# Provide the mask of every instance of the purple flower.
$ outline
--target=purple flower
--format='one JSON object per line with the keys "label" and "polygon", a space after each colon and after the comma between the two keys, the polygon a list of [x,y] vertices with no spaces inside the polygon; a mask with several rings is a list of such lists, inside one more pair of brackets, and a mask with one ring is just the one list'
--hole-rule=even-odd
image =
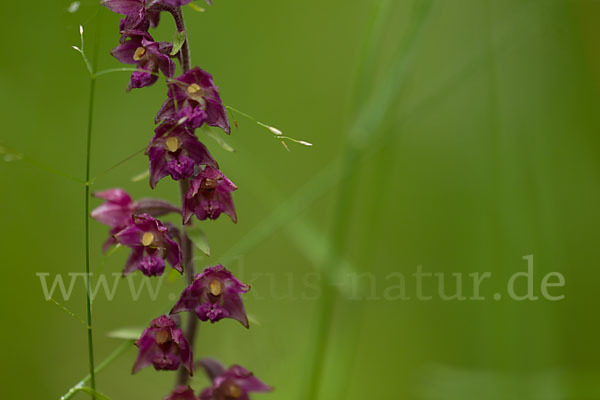
{"label": "purple flower", "polygon": [[171,394],[163,399],[164,400],[198,400],[193,391],[190,387],[185,385],[180,385],[182,386],[177,387]]}
{"label": "purple flower", "polygon": [[237,189],[234,183],[225,176],[220,170],[208,166],[203,170],[190,182],[190,187],[185,196],[183,207],[183,215],[184,223],[187,223],[194,213],[200,221],[201,220],[218,218],[221,213],[227,214],[234,222],[238,222],[231,193]]}
{"label": "purple flower", "polygon": [[196,275],[193,282],[184,290],[180,298],[171,311],[171,314],[187,311],[189,312],[194,311],[200,320],[205,321],[209,320],[213,323],[224,318],[231,318],[237,320],[246,327],[249,326],[243,303],[240,295],[249,291],[250,287],[243,283],[233,276],[233,274],[221,265],[207,268],[201,273]]}
{"label": "purple flower", "polygon": [[105,6],[114,12],[126,16],[121,21],[120,27],[122,31],[130,29],[148,30],[149,26],[156,27],[159,22],[161,7],[161,3],[151,0],[102,0],[101,4]]}
{"label": "purple flower", "polygon": [[201,393],[200,400],[230,400],[234,399],[245,400],[249,400],[249,393],[254,392],[268,392],[274,389],[267,385],[257,378],[250,372],[244,368],[238,365],[234,365],[226,370],[217,361],[210,359],[205,359],[200,362],[212,380],[212,385]]}
{"label": "purple flower", "polygon": [[130,195],[125,191],[118,188],[108,190],[94,193],[94,196],[106,200],[106,202],[102,204],[91,212],[90,216],[103,224],[110,226],[111,228],[109,237],[103,246],[103,251],[106,252],[110,246],[117,243],[114,237],[114,235],[133,223],[133,214],[147,213],[156,217],[172,212],[180,213],[180,209],[165,201],[157,199],[142,199],[136,202],[133,202]]}
{"label": "purple flower", "polygon": [[103,252],[106,252],[110,246],[117,244],[114,235],[133,222],[132,216],[135,211],[135,206],[129,194],[121,189],[112,189],[95,193],[94,196],[107,201],[95,209],[91,212],[90,216],[103,224],[110,226],[109,236],[103,245]]}
{"label": "purple flower", "polygon": [[155,135],[147,148],[146,153],[149,157],[150,179],[150,185],[153,189],[159,180],[168,175],[169,175],[175,180],[179,180],[191,177],[196,172],[196,167],[206,165],[217,167],[217,164],[210,154],[206,146],[199,141],[196,136],[184,127],[170,122],[165,122],[156,128]]}
{"label": "purple flower", "polygon": [[[206,114],[205,120],[201,121],[209,125],[222,128],[226,133],[230,133],[230,126],[228,121],[227,114],[219,95],[218,88],[214,85],[212,77],[209,73],[197,67],[196,67],[176,78],[174,82],[169,83],[168,99],[161,107],[156,118],[156,122],[167,120],[174,122],[178,121],[186,114],[191,113],[197,115],[201,112]],[[199,123],[199,119],[187,121],[189,125],[193,122]],[[197,128],[198,126],[190,125],[190,128]]]}
{"label": "purple flower", "polygon": [[176,66],[169,56],[172,49],[172,44],[165,42],[155,42],[151,36],[146,32],[137,30],[130,30],[123,33],[129,38],[110,52],[118,60],[123,63],[137,65],[138,69],[143,70],[133,72],[127,89],[146,87],[155,83],[158,79],[158,70],[160,69],[165,76],[170,77],[174,76]]}
{"label": "purple flower", "polygon": [[[119,30],[122,34],[119,42],[124,43],[128,37],[128,36],[122,32],[133,31],[148,31],[150,27],[150,21],[146,18],[140,18],[136,16],[132,17],[128,16],[121,19],[120,23]],[[156,14],[160,16],[160,13]]]}
{"label": "purple flower", "polygon": [[124,227],[128,225],[132,222],[132,214],[134,213],[135,207],[130,195],[122,189],[116,188],[94,193],[95,197],[106,200],[107,201],[95,209],[91,213],[91,217],[103,224],[113,227]]}
{"label": "purple flower", "polygon": [[165,270],[165,258],[172,267],[181,273],[183,272],[182,261],[182,254],[179,246],[170,236],[167,228],[159,221],[148,214],[142,214],[133,216],[133,223],[115,235],[117,242],[131,248],[131,252],[124,269],[123,274],[126,275],[137,269],[147,276],[160,276]]}
{"label": "purple flower", "polygon": [[192,375],[193,367],[193,356],[189,344],[182,331],[172,319],[164,315],[155,319],[151,322],[149,327],[145,329],[141,336],[135,343],[139,350],[137,358],[133,367],[132,374],[152,364],[156,370],[177,370],[181,363]]}

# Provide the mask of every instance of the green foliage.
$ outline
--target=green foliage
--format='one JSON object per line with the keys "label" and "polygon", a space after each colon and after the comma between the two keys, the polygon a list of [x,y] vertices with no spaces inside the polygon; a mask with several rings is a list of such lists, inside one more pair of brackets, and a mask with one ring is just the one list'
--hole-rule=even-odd
{"label": "green foliage", "polygon": [[173,45],[172,52],[171,50],[171,55],[173,56],[179,53],[179,52],[183,46],[186,40],[186,33],[184,32],[176,32],[174,36]]}
{"label": "green foliage", "polygon": [[197,226],[191,226],[193,227],[186,226],[185,228],[188,236],[193,243],[196,247],[200,251],[207,256],[210,256],[210,248],[206,234],[202,229]]}

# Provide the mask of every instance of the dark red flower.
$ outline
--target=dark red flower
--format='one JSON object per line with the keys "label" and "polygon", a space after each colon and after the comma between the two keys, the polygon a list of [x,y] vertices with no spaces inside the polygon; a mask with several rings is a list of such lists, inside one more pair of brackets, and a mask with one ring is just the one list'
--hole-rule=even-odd
{"label": "dark red flower", "polygon": [[149,158],[150,178],[150,185],[153,189],[159,180],[168,175],[169,175],[175,180],[185,179],[190,177],[202,166],[210,165],[217,168],[217,164],[204,144],[199,141],[196,136],[181,124],[174,124],[170,122],[165,122],[155,129],[155,135],[151,141],[146,151]]}
{"label": "dark red flower", "polygon": [[169,55],[172,49],[172,44],[165,42],[155,42],[147,32],[138,30],[130,30],[123,32],[128,39],[112,50],[111,53],[116,59],[123,63],[136,65],[140,71],[133,72],[127,89],[140,88],[152,85],[158,80],[158,71],[160,70],[165,76],[170,78],[174,75],[176,67]]}
{"label": "dark red flower", "polygon": [[159,111],[156,118],[157,123],[165,120],[173,122],[179,121],[183,117],[190,114],[197,115],[206,115],[203,120],[197,119],[199,118],[187,120],[187,126],[193,129],[198,127],[204,122],[208,125],[222,128],[226,133],[230,133],[230,127],[227,114],[219,95],[218,89],[214,84],[212,76],[208,72],[196,67],[176,78],[169,83],[168,98]]}
{"label": "dark red flower", "polygon": [[225,213],[231,218],[233,222],[237,222],[237,217],[231,193],[237,189],[236,185],[223,174],[220,170],[207,166],[203,171],[199,172],[197,176],[191,180],[189,189],[185,195],[183,207],[183,217],[184,223],[188,222],[192,215],[196,215],[198,219],[203,220],[208,219],[217,219],[221,213]]}
{"label": "dark red flower", "polygon": [[126,275],[136,270],[140,270],[145,276],[160,276],[165,270],[165,258],[172,267],[181,273],[183,272],[182,259],[182,254],[179,246],[171,237],[167,228],[158,220],[148,214],[142,214],[133,216],[133,223],[116,234],[115,238],[117,242],[131,248],[131,252],[122,274]]}
{"label": "dark red flower", "polygon": [[178,313],[184,311],[195,312],[199,319],[203,321],[207,321],[216,322],[224,318],[231,318],[237,320],[246,327],[249,326],[243,303],[241,298],[241,294],[248,292],[250,287],[240,281],[229,271],[221,265],[207,268],[201,273],[196,275],[193,282],[184,290],[180,298],[171,311],[171,314]]}
{"label": "dark red flower", "polygon": [[257,378],[250,372],[244,368],[238,365],[232,365],[229,369],[225,370],[222,365],[215,360],[211,359],[205,359],[200,362],[213,382],[211,386],[202,391],[200,398],[202,400],[249,400],[249,393],[254,392],[269,392],[273,390],[272,386],[267,385]]}
{"label": "dark red flower", "polygon": [[156,370],[177,370],[181,364],[192,374],[193,368],[193,356],[189,344],[182,331],[172,319],[164,315],[155,319],[151,322],[149,327],[145,329],[141,336],[135,343],[139,350],[137,358],[134,364],[132,374],[148,366],[153,365]]}
{"label": "dark red flower", "polygon": [[103,246],[103,251],[106,252],[110,246],[117,243],[113,236],[134,222],[132,215],[137,214],[147,213],[154,217],[156,217],[173,212],[179,213],[181,212],[179,208],[163,200],[149,198],[140,200],[133,202],[130,195],[122,189],[116,188],[94,193],[94,196],[106,200],[106,202],[102,204],[91,212],[90,216],[101,223],[111,227],[109,237]]}

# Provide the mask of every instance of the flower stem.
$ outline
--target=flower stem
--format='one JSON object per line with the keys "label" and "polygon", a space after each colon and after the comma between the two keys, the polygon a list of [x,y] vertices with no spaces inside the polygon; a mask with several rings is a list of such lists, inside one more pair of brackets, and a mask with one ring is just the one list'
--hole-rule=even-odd
{"label": "flower stem", "polygon": [[[168,9],[175,21],[177,31],[185,33],[185,40],[180,51],[180,57],[182,69],[184,73],[190,70],[191,64],[191,57],[188,42],[187,33],[181,7]],[[184,267],[185,271],[186,285],[190,285],[193,281],[195,274],[193,260],[193,246],[184,229],[182,231],[182,248]],[[193,349],[198,325],[198,321],[195,315],[190,314],[187,321],[187,325],[185,331],[185,335],[189,343],[191,349]],[[178,371],[176,382],[176,386],[188,384],[189,379],[189,374],[183,366]],[[180,182],[180,192],[182,207],[185,199],[185,195],[189,187],[189,181],[186,179]]]}
{"label": "flower stem", "polygon": [[[94,75],[91,76],[88,121],[86,155],[85,202],[85,255],[86,289],[87,334],[88,344],[88,359],[90,379],[90,388],[95,391],[96,386],[94,366],[94,354],[92,328],[92,318],[90,282],[91,278],[90,271],[89,219],[90,209],[89,203],[90,193],[90,183],[91,147],[92,135],[93,113],[94,101],[95,95],[96,79]],[[93,400],[96,395],[92,395]]]}
{"label": "flower stem", "polygon": [[[92,319],[91,279],[90,266],[90,234],[89,230],[90,210],[90,191],[92,135],[95,94],[96,88],[96,78],[95,71],[97,70],[99,43],[97,39],[94,46],[93,64],[90,68],[90,87],[88,109],[88,117],[86,147],[85,198],[85,251],[86,303],[87,325],[88,357],[89,376],[90,386],[92,390],[92,400],[96,400],[96,387],[94,355]],[[97,38],[101,36],[100,34],[102,26],[101,18],[100,18],[97,31]],[[83,45],[83,28],[81,28],[81,36],[82,44],[81,52],[84,56]]]}
{"label": "flower stem", "polygon": [[171,8],[167,9],[172,15],[175,21],[177,31],[180,33],[185,33],[185,40],[180,51],[180,57],[182,69],[184,73],[188,71],[191,67],[191,58],[185,24],[182,11],[180,7],[175,8]]}

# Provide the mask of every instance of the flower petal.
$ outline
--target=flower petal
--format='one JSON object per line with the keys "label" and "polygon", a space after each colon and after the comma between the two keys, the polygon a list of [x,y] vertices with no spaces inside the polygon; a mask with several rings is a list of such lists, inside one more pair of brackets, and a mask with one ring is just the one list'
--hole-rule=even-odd
{"label": "flower petal", "polygon": [[145,198],[139,200],[135,202],[133,206],[136,213],[147,213],[154,217],[158,217],[170,213],[181,213],[181,209],[170,203],[164,200],[151,198]]}
{"label": "flower petal", "polygon": [[142,335],[135,343],[139,350],[138,355],[135,362],[132,371],[133,375],[145,367],[152,365],[152,359],[156,348],[156,344],[154,338],[146,333],[149,330],[147,329]]}
{"label": "flower petal", "polygon": [[111,189],[94,193],[93,196],[99,198],[121,205],[125,206],[131,204],[132,200],[129,194],[125,190],[118,188],[114,188],[116,189]]}
{"label": "flower petal", "polygon": [[119,62],[127,64],[137,64],[137,61],[134,60],[134,55],[137,49],[137,48],[141,47],[141,40],[137,39],[130,39],[121,44],[115,48],[110,52],[112,56],[116,58]]}
{"label": "flower petal", "polygon": [[230,134],[230,125],[228,120],[227,113],[220,99],[216,99],[208,98],[206,100],[207,104],[206,108],[206,112],[208,116],[207,120],[207,124],[211,126],[219,127],[228,134]]}
{"label": "flower petal", "polygon": [[116,240],[123,245],[132,247],[133,246],[140,246],[142,243],[142,238],[144,231],[134,224],[133,224],[118,232],[115,236]]}
{"label": "flower petal", "polygon": [[133,16],[139,13],[144,7],[145,0],[102,0],[101,3],[108,8],[114,12],[128,16]]}
{"label": "flower petal", "polygon": [[198,303],[202,290],[201,286],[202,282],[198,279],[201,274],[197,274],[195,277],[193,282],[189,286],[185,288],[177,302],[174,306],[170,312],[170,314],[175,314],[184,311],[193,311]]}
{"label": "flower petal", "polygon": [[159,181],[164,177],[168,175],[166,168],[167,163],[164,157],[164,150],[156,147],[149,147],[146,152],[149,158],[149,165],[150,173],[149,180],[151,188],[154,189]]}
{"label": "flower petal", "polygon": [[216,168],[218,167],[216,162],[205,145],[198,140],[196,136],[190,133],[186,132],[180,136],[182,140],[182,146],[196,163],[198,165],[208,165]]}

